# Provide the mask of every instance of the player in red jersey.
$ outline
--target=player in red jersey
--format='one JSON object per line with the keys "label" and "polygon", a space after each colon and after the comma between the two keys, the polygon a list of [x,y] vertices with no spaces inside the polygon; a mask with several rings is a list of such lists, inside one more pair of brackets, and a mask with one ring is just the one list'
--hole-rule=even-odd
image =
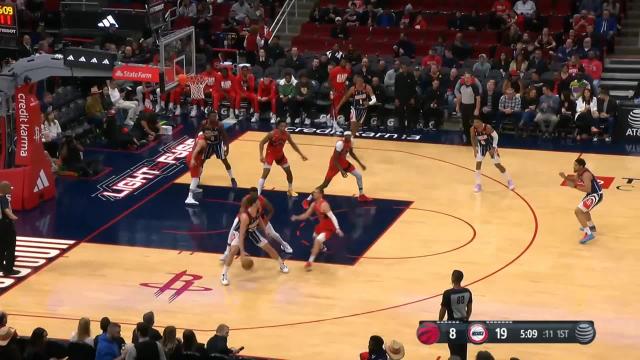
{"label": "player in red jersey", "polygon": [[[144,113],[157,112],[161,112],[161,102],[159,99],[159,89],[155,87],[152,83],[146,82],[136,88],[136,98],[138,101],[139,107],[139,111],[142,111]],[[155,110],[153,104],[153,103],[155,100],[157,103]]]}
{"label": "player in red jersey", "polygon": [[332,69],[329,74],[329,83],[331,90],[330,96],[332,103],[330,118],[333,118],[333,130],[337,131],[340,130],[337,124],[337,118],[340,113],[340,109],[339,105],[345,94],[347,89],[347,78],[351,75],[351,71],[347,66],[347,62],[344,57],[340,60],[340,64]]}
{"label": "player in red jersey", "polygon": [[227,64],[222,64],[220,68],[220,76],[221,74],[220,83],[220,100],[224,99],[228,100],[230,104],[229,115],[229,120],[235,120],[235,113],[234,108],[236,103],[235,78],[231,70],[231,66]]}
{"label": "player in red jersey", "polygon": [[[293,176],[287,159],[283,150],[285,145],[288,141],[293,149],[300,155],[303,161],[307,161],[307,157],[303,154],[286,129],[286,120],[279,120],[274,130],[270,132],[263,138],[259,144],[260,162],[264,164],[262,175],[258,182],[258,191],[261,195],[267,176],[268,177],[273,162],[282,167],[286,174],[288,185],[288,195],[295,198],[298,194],[293,191]],[[266,157],[264,154],[264,148],[267,145]]]}
{"label": "player in red jersey", "polygon": [[199,183],[205,161],[214,155],[222,162],[231,180],[231,184],[233,188],[237,188],[237,182],[234,177],[231,166],[227,159],[229,152],[229,140],[222,124],[218,121],[216,112],[210,112],[201,132],[197,137],[192,150],[187,156],[186,161],[192,177],[188,197],[185,202],[188,205],[198,205],[199,203],[195,200],[194,195],[202,192],[202,189],[198,188]]}
{"label": "player in red jersey", "polygon": [[[347,159],[347,155],[350,155],[359,165],[364,170],[366,170],[366,166],[362,163],[356,155],[353,149],[352,138],[352,134],[349,130],[343,133],[343,139],[337,141],[334,151],[329,162],[329,166],[324,181],[316,188],[323,190],[327,187],[335,176],[339,173],[345,178],[351,173],[356,179],[359,191],[358,201],[363,202],[373,201],[364,194],[363,187],[362,175]],[[303,202],[303,208],[307,209],[312,200],[313,194],[312,192]]]}
{"label": "player in red jersey", "polygon": [[255,89],[255,78],[253,74],[249,72],[249,65],[244,63],[241,67],[240,73],[237,76],[235,85],[236,101],[234,107],[236,112],[239,110],[242,99],[247,99],[254,113],[251,122],[257,122],[259,117],[258,101]]}
{"label": "player in red jersey", "polygon": [[259,83],[258,88],[258,106],[264,103],[269,103],[271,112],[271,124],[275,124],[276,120],[276,116],[277,110],[276,106],[278,95],[277,91],[276,82],[271,78],[271,74],[266,73]]}
{"label": "player in red jersey", "polygon": [[305,265],[306,271],[311,271],[312,264],[320,251],[324,249],[324,242],[330,239],[334,233],[341,237],[344,235],[341,230],[337,219],[331,210],[329,203],[323,199],[324,191],[318,188],[312,194],[314,200],[310,207],[302,215],[295,215],[291,217],[291,221],[303,221],[309,218],[315,212],[318,219],[318,223],[314,229],[313,237],[314,241],[310,256],[308,261]]}
{"label": "player in red jersey", "polygon": [[258,246],[272,258],[278,262],[281,273],[288,273],[289,269],[282,259],[261,234],[258,229],[265,231],[265,226],[260,216],[260,204],[257,196],[251,195],[242,201],[240,210],[237,217],[238,221],[231,229],[232,235],[228,244],[230,248],[228,256],[226,257],[221,278],[221,283],[225,286],[229,285],[228,272],[229,268],[233,262],[235,256],[239,254],[241,261],[246,256],[244,240],[248,238],[253,241],[254,245]]}
{"label": "player in red jersey", "polygon": [[[250,196],[257,196],[260,208],[259,211],[260,216],[265,226],[265,234],[270,238],[280,244],[281,249],[288,254],[292,254],[293,250],[289,244],[285,241],[282,238],[275,230],[270,221],[275,212],[273,205],[263,196],[258,194],[258,190],[255,186],[249,189],[249,193],[241,201],[241,206]],[[230,250],[229,244],[220,260],[224,261]],[[228,239],[228,244],[232,241],[233,231],[230,231]],[[232,226],[232,230],[239,220],[236,217]]]}
{"label": "player in red jersey", "polygon": [[210,64],[207,64],[204,73],[202,74],[207,80],[206,84],[204,88],[204,93],[207,106],[204,113],[208,113],[212,110],[219,112],[221,84],[222,80],[220,73]]}

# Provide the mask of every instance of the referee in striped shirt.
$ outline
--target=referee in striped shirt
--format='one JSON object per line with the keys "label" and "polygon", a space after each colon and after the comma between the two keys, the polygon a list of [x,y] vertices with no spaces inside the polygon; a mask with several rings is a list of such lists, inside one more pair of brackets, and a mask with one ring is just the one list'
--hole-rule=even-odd
{"label": "referee in striped shirt", "polygon": [[[468,321],[472,312],[472,294],[470,290],[461,286],[464,275],[462,271],[458,270],[454,270],[451,276],[452,288],[444,291],[442,298],[441,307],[439,314],[439,321],[443,321],[446,313],[448,321]],[[462,360],[467,360],[467,344],[453,344],[448,344],[451,356],[457,356]]]}

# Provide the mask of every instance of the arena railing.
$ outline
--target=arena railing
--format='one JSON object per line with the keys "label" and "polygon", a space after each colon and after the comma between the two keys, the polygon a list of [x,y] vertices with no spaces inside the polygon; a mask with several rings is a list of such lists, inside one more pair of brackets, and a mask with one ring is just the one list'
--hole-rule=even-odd
{"label": "arena railing", "polygon": [[278,34],[281,28],[284,23],[284,33],[289,34],[288,25],[288,19],[292,8],[293,8],[294,16],[297,17],[298,15],[298,8],[297,4],[298,0],[287,0],[274,20],[269,30],[274,35]]}

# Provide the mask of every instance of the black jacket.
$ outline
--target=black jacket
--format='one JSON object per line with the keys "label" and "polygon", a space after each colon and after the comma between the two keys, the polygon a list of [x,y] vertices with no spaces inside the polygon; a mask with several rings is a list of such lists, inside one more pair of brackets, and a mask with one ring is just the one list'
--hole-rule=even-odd
{"label": "black jacket", "polygon": [[[616,100],[609,96],[606,112],[609,116],[616,118],[617,117],[618,105]],[[604,108],[604,100],[599,98],[597,101],[597,108],[598,112],[603,112]]]}
{"label": "black jacket", "polygon": [[445,92],[441,88],[437,88],[429,87],[426,91],[424,101],[424,108],[431,109],[431,104],[435,103],[438,109],[445,105]]}
{"label": "black jacket", "polygon": [[411,70],[406,72],[400,72],[396,74],[395,82],[394,86],[395,92],[395,98],[403,102],[407,102],[411,99],[416,97],[417,93],[417,80]]}
{"label": "black jacket", "polygon": [[[499,103],[500,97],[503,95],[499,92],[500,91],[494,90],[491,103],[491,107],[492,111],[497,111],[499,107]],[[482,92],[481,99],[481,107],[489,106],[488,105],[488,90],[487,92],[486,90]]]}
{"label": "black jacket", "polygon": [[209,355],[213,354],[228,355],[233,353],[231,349],[227,345],[227,338],[215,334],[212,338],[210,338],[206,345],[206,350]]}

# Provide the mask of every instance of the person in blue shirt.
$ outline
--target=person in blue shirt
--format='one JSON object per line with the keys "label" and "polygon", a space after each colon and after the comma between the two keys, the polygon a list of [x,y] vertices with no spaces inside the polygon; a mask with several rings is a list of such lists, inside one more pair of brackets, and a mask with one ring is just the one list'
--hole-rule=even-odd
{"label": "person in blue shirt", "polygon": [[124,360],[126,356],[126,352],[122,353],[118,340],[121,336],[121,326],[116,323],[110,323],[106,332],[99,336],[96,351],[96,355],[95,360]]}

